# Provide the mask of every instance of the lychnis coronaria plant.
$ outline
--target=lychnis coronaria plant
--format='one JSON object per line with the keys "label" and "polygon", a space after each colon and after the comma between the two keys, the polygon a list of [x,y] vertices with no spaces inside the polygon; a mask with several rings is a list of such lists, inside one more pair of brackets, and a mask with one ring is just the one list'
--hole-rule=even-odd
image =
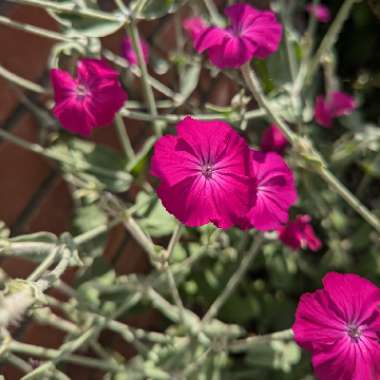
{"label": "lychnis coronaria plant", "polygon": [[[7,202],[0,226],[0,255],[5,269],[0,271],[0,372],[8,379],[147,379],[380,380],[380,277],[379,273],[380,233],[380,135],[377,85],[378,63],[373,57],[380,47],[378,35],[368,32],[378,24],[372,6],[352,0],[324,2],[316,1],[132,0],[11,0],[0,17],[0,23],[29,37],[18,48],[16,57],[3,56],[9,67],[0,67],[0,75],[11,83],[12,99],[17,97],[21,105],[0,131],[0,154],[4,153],[3,199],[19,195],[17,203]],[[31,113],[36,122],[27,129],[15,127],[21,113]],[[20,57],[33,48],[36,58],[24,77],[19,68],[28,61]],[[38,167],[46,171],[46,178],[29,168],[38,154]],[[30,77],[35,62],[41,62],[42,77]],[[19,166],[14,157],[22,150],[23,163]],[[11,155],[9,146],[17,145],[17,154]]]}

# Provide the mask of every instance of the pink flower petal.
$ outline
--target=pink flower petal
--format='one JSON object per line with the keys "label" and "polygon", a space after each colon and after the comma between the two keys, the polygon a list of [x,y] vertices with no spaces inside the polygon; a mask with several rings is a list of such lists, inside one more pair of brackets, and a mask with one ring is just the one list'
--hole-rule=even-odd
{"label": "pink flower petal", "polygon": [[73,98],[69,98],[61,102],[54,107],[53,112],[64,128],[71,132],[79,134],[85,137],[90,135],[96,123],[96,122],[93,116],[86,108],[85,104],[77,101]]}
{"label": "pink flower petal", "polygon": [[251,175],[256,183],[256,201],[247,216],[250,222],[256,229],[263,230],[272,230],[277,228],[288,221],[288,210],[297,201],[297,192],[292,172],[286,164],[282,157],[275,153],[264,153],[251,150]]}
{"label": "pink flower petal", "polygon": [[328,128],[332,126],[332,120],[338,116],[347,115],[351,113],[356,107],[356,102],[354,98],[347,94],[342,92],[337,91],[328,94],[326,98],[319,96],[316,98],[315,109],[315,116],[317,123],[324,127]]}
{"label": "pink flower petal", "polygon": [[308,247],[310,250],[315,251],[319,250],[321,246],[321,242],[315,234],[313,229],[310,223],[311,219],[309,215],[299,215],[294,221],[290,221],[286,226],[281,226],[278,230],[279,237],[282,242],[286,245],[295,250]]}
{"label": "pink flower petal", "polygon": [[194,42],[198,37],[208,26],[206,22],[200,17],[194,17],[186,19],[183,22],[183,27],[192,40]]}
{"label": "pink flower petal", "polygon": [[260,146],[263,151],[267,152],[271,151],[276,152],[281,155],[282,155],[289,144],[286,138],[283,134],[279,128],[277,128],[275,124],[273,124],[265,130],[262,136]]}
{"label": "pink flower petal", "polygon": [[327,23],[331,20],[331,15],[330,11],[328,7],[322,4],[314,4],[310,3],[306,5],[306,10],[318,20],[319,22],[323,23]]}
{"label": "pink flower petal", "polygon": [[[129,36],[123,38],[122,43],[122,56],[127,60],[130,65],[137,65],[138,63],[138,58],[136,53],[134,50],[132,40]],[[150,49],[149,45],[145,40],[141,38],[140,41],[141,46],[145,63],[148,63],[149,59]]]}
{"label": "pink flower petal", "polygon": [[228,33],[224,29],[212,26],[205,29],[202,33],[198,35],[194,42],[194,46],[198,53],[202,53],[206,50],[210,48],[216,46],[220,46],[224,44],[225,39],[230,37]]}
{"label": "pink flower petal", "polygon": [[373,283],[355,274],[342,274],[331,272],[324,277],[323,282],[324,287],[341,312],[342,316],[345,320],[352,320],[360,323],[364,323],[373,316],[373,312],[380,316],[378,306],[380,303],[380,289],[376,287]]}
{"label": "pink flower petal", "polygon": [[172,136],[164,136],[157,141],[154,148],[154,154],[152,159],[151,170],[151,175],[158,177],[168,185],[173,186],[182,181],[192,176],[196,176],[200,170],[197,166],[198,162],[196,155],[192,152],[186,149],[188,147],[181,145],[176,137]]}
{"label": "pink flower petal", "polygon": [[330,103],[332,105],[330,106],[334,116],[340,116],[349,114],[353,112],[353,111],[356,107],[356,103],[355,99],[351,96],[345,93],[341,92],[332,92],[334,93],[330,94],[331,99]]}

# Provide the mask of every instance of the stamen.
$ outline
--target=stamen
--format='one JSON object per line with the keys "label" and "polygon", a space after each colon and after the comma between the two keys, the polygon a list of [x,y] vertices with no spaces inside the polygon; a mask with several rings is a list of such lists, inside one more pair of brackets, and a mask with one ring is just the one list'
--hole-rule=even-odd
{"label": "stamen", "polygon": [[355,341],[359,341],[362,334],[362,330],[361,327],[354,324],[349,324],[347,327],[347,332],[350,337]]}
{"label": "stamen", "polygon": [[213,170],[214,170],[212,165],[208,163],[202,166],[202,174],[208,179],[210,179],[212,176]]}
{"label": "stamen", "polygon": [[80,84],[76,87],[75,91],[77,96],[81,98],[85,97],[88,93],[88,90],[85,85],[81,84]]}

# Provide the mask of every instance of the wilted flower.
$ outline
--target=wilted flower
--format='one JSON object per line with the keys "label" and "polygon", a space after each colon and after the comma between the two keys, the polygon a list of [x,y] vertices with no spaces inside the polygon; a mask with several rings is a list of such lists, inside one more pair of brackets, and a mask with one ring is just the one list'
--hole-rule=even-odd
{"label": "wilted flower", "polygon": [[53,112],[64,128],[70,131],[88,137],[94,128],[110,124],[119,110],[127,99],[127,95],[120,85],[118,72],[111,67],[104,61],[95,59],[82,59],[77,66],[77,77],[73,78],[68,72],[58,69],[51,69],[51,78],[54,91],[54,96],[55,104]]}
{"label": "wilted flower", "polygon": [[379,309],[380,301],[380,289],[369,281],[355,274],[348,274],[328,273],[323,280],[324,289],[302,295],[296,313],[296,318],[293,328],[296,342],[302,347],[311,352],[313,366],[318,380],[376,380],[380,378],[380,313]]}
{"label": "wilted flower", "polygon": [[289,144],[286,138],[279,128],[275,124],[271,124],[271,126],[266,129],[263,134],[261,140],[260,146],[262,150],[267,152],[271,151],[276,152],[281,155],[282,155]]}
{"label": "wilted flower", "polygon": [[[137,65],[138,63],[138,58],[133,46],[132,39],[128,36],[127,36],[123,38],[122,43],[122,55],[130,65]],[[140,43],[145,63],[149,62],[149,56],[150,50],[149,45],[144,39],[140,38]]]}
{"label": "wilted flower", "polygon": [[194,42],[198,37],[208,26],[206,22],[200,17],[191,17],[193,18],[188,18],[183,21],[183,27],[188,34],[192,40]]}
{"label": "wilted flower", "polygon": [[275,153],[270,152],[268,153],[251,150],[250,164],[251,166],[251,177],[254,183],[254,201],[247,215],[247,220],[241,224],[242,229],[251,226],[263,231],[276,229],[280,226],[288,221],[289,208],[297,201],[297,192],[293,174],[282,157]]}
{"label": "wilted flower", "polygon": [[270,11],[260,11],[245,3],[238,3],[226,8],[225,13],[231,24],[225,28],[215,26],[211,26],[205,29],[195,40],[195,48],[200,54],[207,50],[209,58],[213,64],[220,68],[237,68],[248,62],[255,57],[263,59],[278,49],[282,33],[282,27],[277,21],[274,13]]}
{"label": "wilted flower", "polygon": [[331,20],[331,15],[330,11],[328,7],[322,4],[316,4],[310,3],[306,5],[306,10],[320,22],[323,23],[327,23]]}
{"label": "wilted flower", "polygon": [[355,99],[351,96],[343,92],[336,91],[329,93],[326,97],[318,96],[315,103],[315,109],[314,109],[316,121],[322,126],[328,128],[332,126],[332,122],[334,118],[352,113],[356,107],[356,103]]}
{"label": "wilted flower", "polygon": [[295,250],[301,249],[308,248],[313,251],[319,250],[321,246],[321,242],[315,234],[314,229],[310,223],[312,218],[308,215],[299,215],[294,221],[290,221],[286,226],[281,226],[278,230],[279,237],[282,242],[286,245]]}
{"label": "wilted flower", "polygon": [[151,174],[161,179],[157,192],[165,208],[185,225],[190,226],[200,226],[212,222],[218,227],[227,228],[237,225],[249,209],[250,188],[249,167],[249,149],[244,139],[227,124],[220,121],[201,121],[187,117],[177,125],[177,136],[168,135],[161,137],[155,144],[151,167]]}

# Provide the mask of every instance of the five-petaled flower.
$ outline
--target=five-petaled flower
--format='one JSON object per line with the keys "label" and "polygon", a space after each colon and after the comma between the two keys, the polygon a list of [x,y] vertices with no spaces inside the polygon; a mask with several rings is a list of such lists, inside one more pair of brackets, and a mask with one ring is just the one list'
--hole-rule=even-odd
{"label": "five-petaled flower", "polygon": [[249,149],[244,139],[227,124],[220,121],[200,121],[187,117],[177,125],[177,136],[167,135],[162,137],[155,143],[150,172],[161,180],[157,192],[165,208],[185,225],[190,226],[200,226],[211,222],[221,228],[227,228],[238,225],[249,209],[251,192],[250,187],[251,180],[249,176]]}
{"label": "five-petaled flower", "polygon": [[286,226],[282,226],[277,230],[280,240],[286,245],[295,250],[308,248],[313,251],[319,250],[321,246],[321,242],[315,234],[314,230],[311,224],[311,217],[308,215],[298,215],[294,221],[289,221]]}
{"label": "five-petaled flower", "polygon": [[289,144],[288,140],[286,138],[279,128],[275,124],[271,124],[268,128],[266,128],[261,138],[260,147],[263,151],[268,152],[273,151],[271,152],[276,152],[281,155],[282,155]]}
{"label": "five-petaled flower", "polygon": [[[138,63],[138,58],[133,46],[132,39],[128,36],[127,36],[123,38],[121,50],[122,50],[122,55],[130,65],[137,65]],[[140,43],[145,63],[148,63],[149,59],[150,49],[149,45],[144,39],[140,38]]]}
{"label": "five-petaled flower", "polygon": [[73,78],[68,72],[58,69],[51,69],[51,78],[54,91],[54,95],[55,105],[53,111],[54,114],[60,122],[63,128],[71,132],[86,136],[90,135],[94,128],[110,124],[119,110],[127,99],[127,95],[121,86],[119,80],[119,73],[102,60],[92,59],[81,59],[77,66],[77,77]]}
{"label": "five-petaled flower", "polygon": [[357,105],[355,99],[351,96],[343,92],[337,91],[329,93],[326,97],[320,96],[319,95],[316,99],[314,110],[315,116],[316,121],[322,126],[328,128],[332,126],[333,119],[340,116],[347,115],[353,112]]}
{"label": "five-petaled flower", "polygon": [[277,21],[275,15],[272,11],[260,11],[245,3],[237,3],[226,8],[225,13],[231,24],[225,28],[215,26],[211,26],[207,28],[195,38],[194,45],[196,50],[201,53],[207,50],[209,58],[213,64],[222,69],[227,68],[237,68],[255,58],[263,59],[277,50],[281,41],[282,31],[282,26]]}
{"label": "five-petaled flower", "polygon": [[328,7],[322,4],[316,4],[310,3],[306,5],[306,11],[317,19],[319,22],[323,23],[327,23],[331,20],[331,15],[330,11]]}
{"label": "five-petaled flower", "polygon": [[380,289],[369,281],[355,274],[348,274],[328,273],[323,280],[324,289],[302,295],[296,313],[296,319],[292,328],[294,333],[296,342],[302,347],[311,352],[313,366],[318,380],[378,380],[380,376],[380,312],[379,308],[380,302]]}

